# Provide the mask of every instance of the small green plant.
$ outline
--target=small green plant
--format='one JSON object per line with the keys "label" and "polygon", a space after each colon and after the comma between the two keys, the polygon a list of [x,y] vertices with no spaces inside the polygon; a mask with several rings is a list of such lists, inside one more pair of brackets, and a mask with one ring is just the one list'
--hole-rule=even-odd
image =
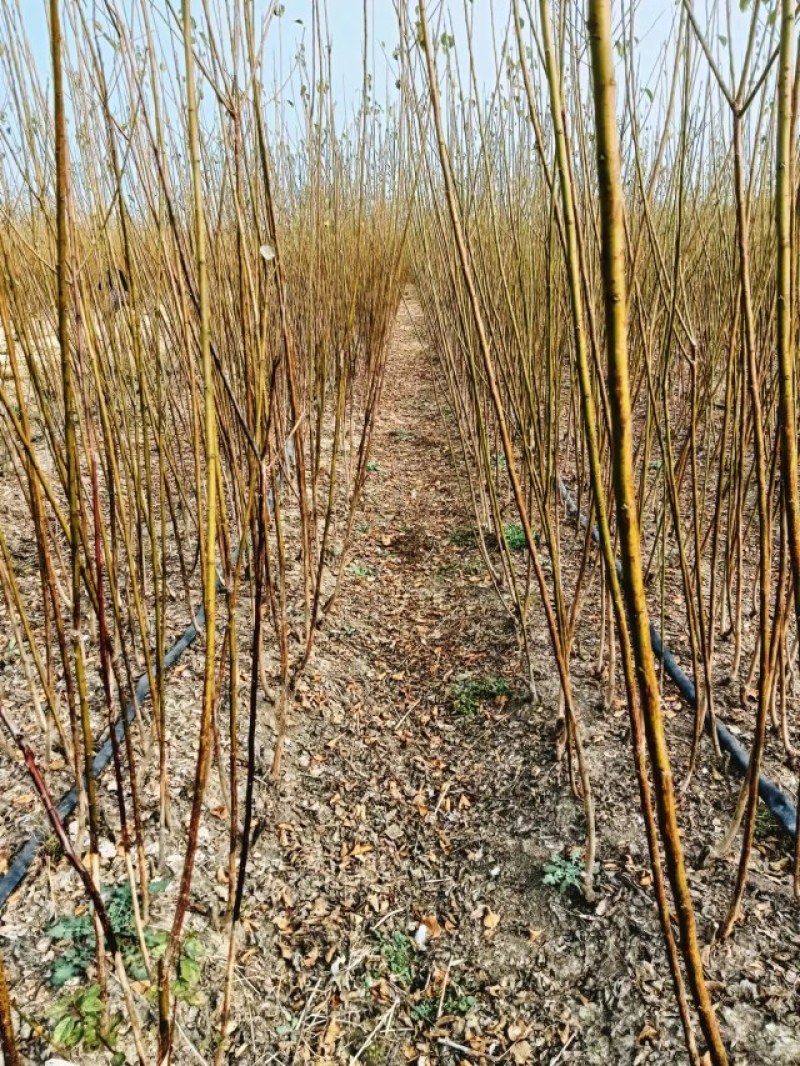
{"label": "small green plant", "polygon": [[191,1005],[198,1005],[205,999],[199,990],[199,985],[202,972],[202,961],[205,955],[205,946],[195,934],[189,934],[184,940],[178,965],[178,975],[172,986],[173,991],[177,998]]}
{"label": "small green plant", "polygon": [[384,1066],[391,1061],[390,1056],[390,1047],[386,1042],[378,1038],[366,1048],[361,1057],[361,1061],[367,1066]]}
{"label": "small green plant", "polygon": [[56,941],[65,941],[65,945],[57,956],[51,971],[51,983],[57,989],[74,977],[85,977],[95,957],[93,924],[90,915],[86,914],[76,917],[69,916],[63,918],[48,930],[47,935]]}
{"label": "small green plant", "polygon": [[486,676],[479,678],[472,678],[466,677],[458,679],[451,687],[450,694],[453,707],[456,713],[465,717],[471,717],[478,711],[481,705],[502,695],[507,695],[510,691],[509,685],[502,677]]}
{"label": "small green plant", "polygon": [[[122,1017],[119,1013],[112,1016],[104,1030],[104,1007],[101,997],[101,989],[97,983],[63,996],[49,1009],[48,1014],[53,1023],[51,1039],[53,1044],[60,1049],[68,1050],[81,1045],[85,1052],[95,1051],[103,1045],[113,1052]],[[112,1061],[116,1063],[125,1061],[124,1053],[116,1053]]]}
{"label": "small green plant", "polygon": [[367,464],[367,468],[368,472],[378,472],[380,468],[378,462],[375,460],[369,460]]}
{"label": "small green plant", "polygon": [[569,857],[557,853],[552,856],[550,861],[543,866],[543,884],[558,888],[560,894],[564,895],[574,889],[580,890],[585,871],[579,848],[572,848]]}
{"label": "small green plant", "polygon": [[755,827],[755,836],[760,841],[764,841],[778,834],[778,825],[771,811],[765,805],[760,803],[757,809]]}
{"label": "small green plant", "polygon": [[431,1025],[436,1020],[438,1009],[438,1000],[434,997],[429,997],[422,1000],[413,1006],[411,1010],[411,1017],[413,1021]]}
{"label": "small green plant", "polygon": [[521,525],[512,523],[503,525],[503,536],[510,551],[522,551],[526,548],[527,544],[525,533]]}
{"label": "small green plant", "polygon": [[400,985],[410,985],[413,979],[414,969],[413,948],[410,940],[402,931],[396,930],[388,940],[384,941],[382,948],[382,953],[390,972]]}
{"label": "small green plant", "polygon": [[350,568],[350,572],[352,576],[361,577],[366,577],[373,576],[375,572],[373,567],[368,564],[360,563],[353,563]]}
{"label": "small green plant", "polygon": [[[64,943],[51,969],[51,983],[56,988],[62,987],[66,982],[75,977],[85,978],[95,958],[94,933],[93,921],[90,912],[77,916],[65,916],[48,929],[47,934],[51,939]],[[111,925],[119,944],[127,972],[133,979],[144,980],[148,976],[140,950],[135,924],[130,887],[126,882],[104,890],[103,895]],[[166,950],[168,935],[167,931],[145,928],[144,939],[149,953],[157,960]],[[168,881],[155,881],[150,884],[150,893],[155,894],[165,891]]]}
{"label": "small green plant", "polygon": [[[446,1015],[467,1015],[475,1006],[477,1001],[475,996],[466,994],[457,988],[455,988],[447,992],[442,1003],[442,1013]],[[412,1020],[426,1024],[431,1025],[436,1021],[439,1010],[440,996],[430,996],[421,1000],[412,1008],[411,1013]]]}
{"label": "small green plant", "polygon": [[275,1026],[275,1034],[283,1040],[287,1040],[292,1043],[295,1043],[303,1024],[304,1016],[298,1015],[293,1015],[284,1010],[283,1013],[286,1020]]}

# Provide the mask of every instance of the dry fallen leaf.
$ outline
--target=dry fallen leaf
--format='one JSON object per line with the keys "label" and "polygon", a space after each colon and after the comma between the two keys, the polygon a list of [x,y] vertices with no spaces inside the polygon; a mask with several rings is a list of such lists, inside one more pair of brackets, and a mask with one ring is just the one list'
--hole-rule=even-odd
{"label": "dry fallen leaf", "polygon": [[514,1043],[522,1039],[527,1034],[529,1027],[522,1020],[518,1019],[509,1023],[507,1027],[507,1035],[510,1041]]}
{"label": "dry fallen leaf", "polygon": [[526,1040],[520,1040],[511,1047],[510,1052],[511,1057],[516,1064],[523,1064],[530,1061],[532,1054],[532,1048],[530,1043]]}
{"label": "dry fallen leaf", "polygon": [[435,939],[442,935],[442,929],[435,915],[422,916],[421,922],[426,927],[428,934],[431,939]]}
{"label": "dry fallen leaf", "polygon": [[319,948],[315,945],[304,959],[303,963],[306,968],[312,968],[315,964],[319,956]]}
{"label": "dry fallen leaf", "polygon": [[342,1030],[335,1016],[333,1016],[329,1021],[324,1033],[322,1040],[322,1049],[332,1049],[341,1034]]}
{"label": "dry fallen leaf", "polygon": [[330,912],[330,901],[323,896],[318,896],[315,900],[311,912],[311,916],[319,918],[322,917],[326,917]]}
{"label": "dry fallen leaf", "polygon": [[645,1024],[639,1033],[636,1041],[640,1044],[655,1041],[659,1035],[658,1030],[649,1024]]}
{"label": "dry fallen leaf", "polygon": [[500,920],[500,915],[487,907],[483,917],[483,925],[486,936],[491,936],[494,932]]}

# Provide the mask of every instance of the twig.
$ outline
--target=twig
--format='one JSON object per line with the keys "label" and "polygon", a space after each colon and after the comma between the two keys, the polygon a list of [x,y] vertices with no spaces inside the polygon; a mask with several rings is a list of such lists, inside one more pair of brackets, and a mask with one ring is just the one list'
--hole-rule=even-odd
{"label": "twig", "polygon": [[452,961],[452,955],[448,960],[447,966],[444,977],[437,1012],[437,1023],[443,1012],[444,1000],[449,978]]}
{"label": "twig", "polygon": [[490,1061],[500,1061],[500,1057],[495,1055],[491,1055],[484,1052],[478,1052],[464,1045],[459,1044],[446,1038],[439,1038],[436,1044],[459,1052],[473,1058],[479,1058]]}
{"label": "twig", "polygon": [[396,1010],[399,1003],[399,999],[395,999],[388,1010],[382,1014],[377,1023],[357,1051],[352,1061],[358,1061],[363,1052],[372,1044],[379,1030],[385,1025],[387,1029],[393,1015]]}
{"label": "twig", "polygon": [[550,1066],[555,1066],[563,1057],[568,1049],[576,1038],[578,1032],[573,1032],[557,1054],[551,1061]]}

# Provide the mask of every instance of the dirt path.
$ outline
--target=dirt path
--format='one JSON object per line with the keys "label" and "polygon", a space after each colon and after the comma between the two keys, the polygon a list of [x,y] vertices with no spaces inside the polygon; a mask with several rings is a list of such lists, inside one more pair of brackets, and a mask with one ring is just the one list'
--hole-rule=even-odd
{"label": "dirt path", "polygon": [[[512,628],[502,626],[497,602],[473,552],[449,540],[472,523],[458,500],[450,457],[443,439],[429,362],[417,339],[419,308],[412,302],[401,307],[393,337],[370,478],[354,542],[348,583],[334,617],[320,635],[305,691],[309,715],[292,724],[280,819],[286,828],[280,859],[288,903],[278,929],[281,950],[300,960],[292,1013],[302,1018],[308,1061],[335,1048],[324,1040],[331,1017],[340,1036],[333,1061],[348,1061],[378,1025],[377,1036],[362,1057],[373,1063],[460,1061],[465,1053],[439,1042],[468,1045],[471,1053],[497,1053],[508,1045],[507,1023],[513,1035],[524,1036],[525,992],[510,1017],[492,1007],[493,995],[506,1002],[537,953],[523,919],[502,913],[497,886],[502,876],[483,805],[508,788],[521,769],[518,756],[507,760],[485,794],[487,741],[511,715],[504,695],[466,715],[454,714],[452,697],[459,678],[485,679],[487,662],[493,664],[491,681],[513,688],[517,654]],[[318,963],[305,964],[317,952],[326,962],[317,988]]]}
{"label": "dirt path", "polygon": [[[290,729],[278,795],[267,784],[272,742],[269,716],[264,714],[259,737],[258,838],[251,858],[236,987],[231,1062],[454,1066],[464,1063],[667,1063],[686,1061],[655,915],[622,708],[603,711],[591,626],[571,665],[598,798],[598,903],[590,910],[577,893],[544,884],[545,865],[583,845],[583,816],[553,755],[557,683],[539,611],[532,622],[538,701],[532,704],[524,688],[517,642],[468,535],[473,517],[464,510],[441,425],[430,362],[419,342],[420,310],[409,293],[394,328],[371,468],[340,602],[321,631]],[[707,965],[735,1063],[800,1063],[799,929],[783,872],[770,873],[781,846],[762,842],[746,925],[732,943],[707,953]],[[189,925],[209,948],[203,987],[220,989],[224,967],[225,833],[218,790],[211,780]],[[39,904],[9,907],[0,930],[13,944],[17,994],[43,1002],[53,995],[45,986],[37,937],[62,907],[72,878],[63,863],[48,883],[40,869],[25,892]],[[686,808],[690,873],[702,936],[709,941],[730,886],[731,863],[705,870],[690,835],[702,817],[725,818],[707,797]],[[203,1061],[219,1007],[211,991],[195,1005],[181,1004],[178,1018],[195,1047],[179,1041],[175,1063]],[[168,698],[189,709],[198,705],[203,655],[197,649],[169,679]],[[175,761],[176,816],[183,818],[191,794],[193,729],[186,729],[186,759]],[[729,800],[736,786],[717,782],[713,802]]]}

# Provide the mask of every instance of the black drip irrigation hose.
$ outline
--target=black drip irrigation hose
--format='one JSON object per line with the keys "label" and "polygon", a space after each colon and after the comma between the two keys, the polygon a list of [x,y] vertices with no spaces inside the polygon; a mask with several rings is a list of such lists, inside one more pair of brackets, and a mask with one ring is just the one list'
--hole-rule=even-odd
{"label": "black drip irrigation hose", "polygon": [[[775,819],[792,839],[797,837],[797,811],[794,805],[773,781],[761,773],[759,779],[759,795]],[[665,645],[661,634],[651,621],[650,626],[651,645],[656,658],[662,662],[666,672],[687,704],[696,710],[697,702],[696,690],[692,681],[679,666],[669,648]],[[742,776],[746,775],[749,764],[749,754],[720,719],[716,716],[716,734],[721,749],[729,756],[731,765]],[[559,492],[569,515],[577,520],[582,529],[586,529],[589,521],[579,508],[562,479],[558,477]],[[711,735],[713,727],[711,715],[706,711],[703,724],[705,732]],[[591,531],[592,540],[598,545],[600,541],[598,527],[594,525]],[[622,578],[621,563],[617,560],[616,569]]]}
{"label": "black drip irrigation hose", "polygon": [[[28,873],[49,832],[40,828],[32,834],[13,859],[5,875],[0,880],[0,911],[5,907],[10,896],[17,890]],[[185,630],[179,639],[165,654],[162,665],[163,672],[169,670],[195,641],[205,622],[205,612],[202,607],[196,614],[194,620]],[[135,702],[130,703],[125,712],[115,724],[114,731],[117,744],[123,740],[125,727],[133,721],[136,713],[136,707],[141,705],[150,693],[149,677],[145,673],[138,681],[135,691]],[[110,732],[95,754],[92,763],[92,775],[97,780],[110,763],[113,755],[112,736]],[[77,805],[77,790],[74,785],[61,798],[56,808],[59,817],[63,823],[72,816]]]}
{"label": "black drip irrigation hose", "polygon": [[[36,857],[50,833],[43,828],[33,832],[27,841],[17,853],[4,876],[0,880],[0,912],[4,909],[11,895],[17,890],[28,873]],[[165,674],[181,657],[192,644],[205,626],[205,611],[202,607],[195,615],[193,621],[165,654],[162,665],[162,670]],[[141,706],[151,691],[148,677],[145,673],[136,684],[135,698],[114,726],[114,732],[117,744],[123,739],[126,726],[134,720],[137,706]],[[113,755],[112,733],[110,732],[95,754],[92,763],[92,776],[97,780],[111,762]],[[63,823],[72,816],[77,805],[77,790],[74,785],[61,798],[55,809]],[[294,463],[294,442],[291,436],[286,443],[285,456],[287,464]],[[268,494],[268,507],[271,514],[274,509],[273,491],[271,487]],[[225,584],[218,575],[217,582],[218,591],[226,592]],[[279,486],[281,481],[280,475],[277,479]]]}

